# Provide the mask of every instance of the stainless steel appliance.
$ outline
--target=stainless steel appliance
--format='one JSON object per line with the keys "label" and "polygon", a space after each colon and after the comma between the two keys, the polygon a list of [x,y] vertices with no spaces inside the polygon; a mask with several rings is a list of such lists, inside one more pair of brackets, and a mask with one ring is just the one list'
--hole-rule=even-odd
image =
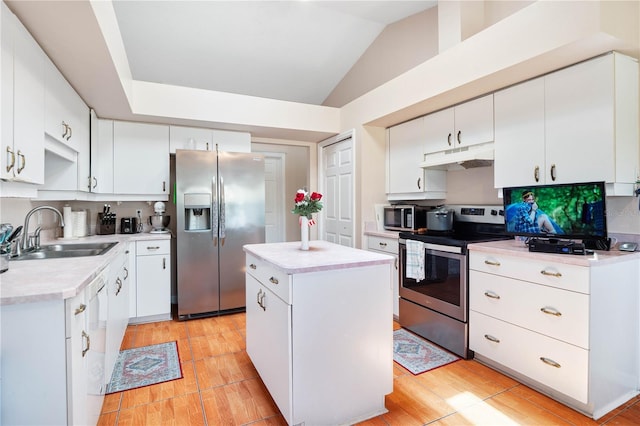
{"label": "stainless steel appliance", "polygon": [[249,243],[263,243],[265,239],[265,204],[264,159],[261,154],[186,150],[177,150],[175,159],[176,167],[176,192],[177,286],[178,318],[185,319],[215,315],[228,312],[243,311],[245,307],[245,258],[242,246]]}
{"label": "stainless steel appliance", "polygon": [[156,202],[154,205],[154,215],[149,217],[149,223],[152,227],[151,233],[168,233],[170,232],[167,228],[170,222],[170,216],[165,214],[166,208],[165,204],[162,202]]}
{"label": "stainless steel appliance", "polygon": [[385,230],[404,231],[414,231],[427,226],[427,221],[426,217],[427,211],[431,209],[431,207],[412,205],[389,205],[383,207],[383,226]]}
{"label": "stainless steel appliance", "polygon": [[124,217],[126,218],[121,218],[120,231],[123,234],[131,234],[139,232],[138,229],[138,219],[135,217]]}
{"label": "stainless steel appliance", "polygon": [[[451,206],[455,219],[452,231],[429,231],[425,234],[403,232],[399,234],[400,295],[399,308],[399,321],[400,325],[466,359],[474,356],[468,347],[468,277],[467,244],[474,242],[508,239],[504,232],[504,221],[502,206]],[[407,239],[421,242],[421,248],[424,252],[424,279],[418,280],[407,276]]]}
{"label": "stainless steel appliance", "polygon": [[454,213],[453,209],[451,209],[441,206],[428,212],[427,213],[427,230],[436,231],[451,231],[453,228]]}

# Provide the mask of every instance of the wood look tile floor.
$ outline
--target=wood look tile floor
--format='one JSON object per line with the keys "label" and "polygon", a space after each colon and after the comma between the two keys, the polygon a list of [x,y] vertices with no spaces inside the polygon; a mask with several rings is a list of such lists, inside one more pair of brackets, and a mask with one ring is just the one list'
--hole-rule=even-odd
{"label": "wood look tile floor", "polygon": [[[122,346],[126,349],[177,340],[183,375],[182,379],[105,396],[99,426],[133,425],[287,425],[252,364],[245,350],[245,313],[217,317],[180,322],[170,321],[128,326]],[[461,360],[440,368],[415,376],[394,362],[394,390],[386,399],[387,413],[359,424],[363,426],[398,425],[402,426],[421,425],[449,426],[470,425],[640,425],[640,397],[635,398],[600,419],[595,421],[473,360]],[[394,329],[400,327],[394,321]]]}

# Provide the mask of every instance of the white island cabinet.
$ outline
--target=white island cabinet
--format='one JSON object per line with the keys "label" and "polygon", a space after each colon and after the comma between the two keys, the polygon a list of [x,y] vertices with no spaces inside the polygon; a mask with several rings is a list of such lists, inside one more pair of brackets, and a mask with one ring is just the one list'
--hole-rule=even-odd
{"label": "white island cabinet", "polygon": [[593,255],[564,255],[532,253],[520,242],[506,241],[469,245],[470,348],[475,352],[476,359],[496,368],[530,386],[596,419],[638,395],[638,343],[639,253],[626,253],[614,250]]}
{"label": "white island cabinet", "polygon": [[385,398],[393,389],[392,273],[394,258],[388,255],[350,248],[323,241],[311,241],[309,251],[299,250],[300,242],[246,245],[246,339],[247,351],[259,374],[288,424],[336,425],[353,423],[379,415],[387,411],[384,404]]}

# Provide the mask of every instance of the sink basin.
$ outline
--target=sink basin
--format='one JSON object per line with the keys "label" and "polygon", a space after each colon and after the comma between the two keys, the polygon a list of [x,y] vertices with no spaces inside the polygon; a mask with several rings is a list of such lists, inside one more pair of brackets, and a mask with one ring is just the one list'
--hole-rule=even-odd
{"label": "sink basin", "polygon": [[117,242],[111,242],[109,243],[87,243],[59,244],[45,245],[41,246],[39,250],[23,253],[20,256],[11,258],[11,260],[26,260],[43,259],[66,258],[96,256],[104,254],[117,244]]}

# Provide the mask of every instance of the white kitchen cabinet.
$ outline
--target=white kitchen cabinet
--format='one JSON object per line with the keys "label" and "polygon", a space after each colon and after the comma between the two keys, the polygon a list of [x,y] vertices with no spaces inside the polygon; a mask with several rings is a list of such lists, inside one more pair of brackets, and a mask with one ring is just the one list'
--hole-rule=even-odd
{"label": "white kitchen cabinet", "polygon": [[110,380],[120,349],[121,344],[129,321],[129,297],[130,287],[128,262],[129,258],[127,249],[113,260],[109,268],[109,274],[106,288],[106,292],[108,300],[108,309],[106,335],[105,358],[105,374],[106,384]]}
{"label": "white kitchen cabinet", "polygon": [[596,419],[637,395],[638,369],[638,277],[634,274],[640,261],[637,256],[599,260],[528,252],[525,247],[513,241],[497,243],[499,250],[469,248],[470,347],[475,353],[476,359],[513,376],[524,383]]}
{"label": "white kitchen cabinet", "polygon": [[[311,268],[314,272],[305,272],[303,268],[294,272],[286,267],[295,264],[295,258],[309,253],[298,250],[299,243],[277,243],[273,244],[246,246],[246,340],[247,352],[267,388],[288,424],[349,424],[385,413],[384,396],[392,391],[392,351],[391,290],[390,285],[391,265],[387,256],[384,264],[363,264],[359,267],[346,267],[324,270]],[[336,258],[346,261],[362,256],[381,256],[374,253],[348,248],[325,242],[312,242],[324,253],[331,250],[353,250],[348,253],[336,253]],[[277,264],[286,268],[275,267],[276,260],[260,254],[279,244],[288,260]]]}
{"label": "white kitchen cabinet", "polygon": [[128,246],[126,252],[128,258],[127,262],[128,266],[128,276],[127,278],[129,286],[129,320],[137,318],[137,282],[136,247],[136,241],[128,242]]}
{"label": "white kitchen cabinet", "polygon": [[444,199],[446,195],[446,170],[430,170],[421,168],[420,164],[423,160],[424,140],[425,136],[424,117],[419,118],[389,128],[387,135],[387,199],[392,200],[410,200],[431,198],[436,199]]}
{"label": "white kitchen cabinet", "polygon": [[139,322],[147,320],[164,320],[171,319],[171,279],[170,240],[149,240],[136,242],[136,318],[134,322]]}
{"label": "white kitchen cabinet", "polygon": [[2,424],[48,424],[63,425],[96,424],[98,419],[104,397],[104,351],[104,328],[101,328],[99,299],[98,294],[107,279],[103,271],[80,292],[72,298],[2,306],[2,399]]}
{"label": "white kitchen cabinet", "polygon": [[133,194],[162,195],[166,197],[169,193],[169,126],[165,125],[114,121],[113,126],[113,153],[114,163],[113,182],[115,194]]}
{"label": "white kitchen cabinet", "polygon": [[99,119],[96,115],[94,111],[91,111],[91,166],[90,191],[94,193],[105,194],[113,194],[114,159],[113,152],[114,147],[113,142],[113,120]]}
{"label": "white kitchen cabinet", "polygon": [[3,2],[1,6],[2,23],[1,27],[2,47],[1,69],[2,99],[1,111],[3,143],[0,168],[0,178],[10,181],[42,184],[44,180],[44,68],[46,56],[39,46],[16,17]]}
{"label": "white kitchen cabinet", "polygon": [[170,153],[175,154],[176,149],[186,149],[195,150],[214,151],[217,145],[219,151],[240,152],[251,152],[251,137],[249,133],[243,132],[236,132],[201,128],[197,128],[177,126],[170,126]]}
{"label": "white kitchen cabinet", "polygon": [[496,187],[594,181],[606,181],[608,195],[630,195],[639,170],[638,157],[638,60],[616,53],[610,53],[495,93],[495,160],[494,167]]}
{"label": "white kitchen cabinet", "polygon": [[492,142],[494,138],[493,107],[493,93],[426,116],[424,118],[423,154],[469,147],[475,145]]}
{"label": "white kitchen cabinet", "polygon": [[392,280],[393,290],[393,314],[395,319],[398,320],[399,310],[399,278],[398,257],[399,253],[398,238],[394,237],[377,236],[367,235],[367,249],[372,251],[384,253],[393,256],[395,260],[394,265]]}

